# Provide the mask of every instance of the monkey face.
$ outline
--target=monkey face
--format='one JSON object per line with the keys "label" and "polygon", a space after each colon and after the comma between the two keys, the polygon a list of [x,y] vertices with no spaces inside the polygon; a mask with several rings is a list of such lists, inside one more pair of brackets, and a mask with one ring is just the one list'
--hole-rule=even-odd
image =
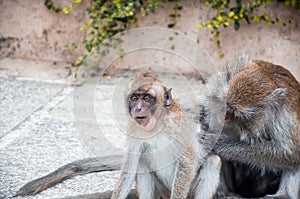
{"label": "monkey face", "polygon": [[152,122],[152,116],[155,111],[156,99],[156,97],[149,93],[144,91],[136,91],[130,95],[128,101],[129,109],[129,113],[130,115],[138,125],[145,127],[148,127]]}
{"label": "monkey face", "polygon": [[171,89],[167,89],[158,79],[156,79],[151,69],[148,69],[136,75],[136,76],[130,85],[129,91],[127,96],[128,112],[130,116],[137,125],[147,131],[151,131],[160,126],[159,124],[163,119],[164,113],[166,109],[171,109],[172,105],[172,98]]}

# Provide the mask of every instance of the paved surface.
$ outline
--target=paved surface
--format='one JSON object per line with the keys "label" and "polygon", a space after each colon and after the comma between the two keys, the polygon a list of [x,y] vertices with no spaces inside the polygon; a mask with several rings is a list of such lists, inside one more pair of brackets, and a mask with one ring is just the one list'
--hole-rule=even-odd
{"label": "paved surface", "polygon": [[[73,108],[73,95],[76,88],[61,84],[12,78],[0,77],[0,89],[1,93],[0,102],[1,115],[0,164],[0,198],[6,198],[12,195],[24,184],[29,181],[46,174],[62,165],[75,160],[94,156],[82,138],[85,134],[80,135],[80,130],[84,130],[85,126],[76,123]],[[111,172],[106,172],[101,174],[93,174],[77,177],[43,192],[32,198],[55,198],[84,193],[91,193],[99,191],[111,189],[118,175]],[[105,141],[99,149],[108,150],[102,154],[110,152],[109,147],[105,146]],[[96,129],[89,123],[89,132]],[[86,84],[83,88],[88,89],[90,85]],[[89,136],[86,141],[91,138]]]}
{"label": "paved surface", "polygon": [[[15,194],[18,189],[27,182],[42,176],[69,162],[85,158],[119,152],[124,149],[124,131],[127,119],[124,107],[124,98],[130,77],[105,79],[99,82],[98,79],[92,79],[81,86],[71,86],[68,82],[47,80],[40,80],[16,77],[10,77],[5,74],[0,77],[0,178],[0,198],[7,198]],[[45,198],[58,198],[80,194],[85,194],[104,191],[112,189],[118,177],[118,172],[104,172],[79,176],[68,180],[30,198],[40,199]],[[175,96],[181,99],[180,103],[186,108],[194,106],[195,99],[192,92],[197,90],[199,86],[195,80],[189,81],[181,77],[163,76],[164,81],[168,86],[173,87],[173,92]],[[191,89],[187,82],[198,86]]]}

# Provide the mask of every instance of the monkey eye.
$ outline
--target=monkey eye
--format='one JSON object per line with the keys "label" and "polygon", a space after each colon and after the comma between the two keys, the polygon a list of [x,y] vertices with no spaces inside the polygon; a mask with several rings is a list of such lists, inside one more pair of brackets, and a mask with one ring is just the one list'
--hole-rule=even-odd
{"label": "monkey eye", "polygon": [[152,99],[152,96],[148,94],[149,95],[146,95],[143,99],[146,101],[148,101]]}
{"label": "monkey eye", "polygon": [[139,99],[138,98],[136,95],[131,95],[130,99],[131,101],[135,101]]}

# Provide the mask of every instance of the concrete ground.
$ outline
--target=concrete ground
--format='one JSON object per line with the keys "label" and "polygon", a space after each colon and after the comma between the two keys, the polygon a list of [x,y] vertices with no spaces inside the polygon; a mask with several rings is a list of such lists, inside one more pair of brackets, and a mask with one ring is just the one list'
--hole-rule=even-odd
{"label": "concrete ground", "polygon": [[[65,78],[68,72],[67,67],[58,69],[44,63],[17,60],[11,61],[1,61],[0,66],[0,166],[0,198],[7,198],[15,194],[18,189],[27,182],[42,176],[69,162],[85,158],[114,153],[118,153],[124,149],[124,131],[127,119],[124,102],[124,97],[130,76],[105,78],[92,78],[80,86],[72,85],[70,78]],[[97,173],[74,177],[36,195],[28,198],[32,199],[59,198],[75,195],[106,191],[112,189],[118,177],[118,171]],[[167,85],[173,88],[174,95],[181,99],[180,103],[187,108],[194,106],[195,98],[199,85],[196,79],[185,79],[181,77],[164,75],[163,78]],[[24,67],[35,72],[24,71]]]}
{"label": "concrete ground", "polygon": [[[86,128],[75,126],[76,121],[73,110],[73,96],[75,88],[69,85],[69,82],[50,75],[42,80],[35,77],[22,77],[23,73],[16,76],[12,76],[6,73],[0,77],[0,155],[0,198],[7,198],[15,194],[18,189],[27,182],[36,178],[44,175],[67,163],[75,160],[94,156],[87,146],[81,140],[80,132],[79,128]],[[111,189],[117,178],[117,174],[113,172],[105,172],[100,174],[92,174],[71,179],[39,194],[31,198],[57,198],[84,193],[91,193],[99,191]],[[91,86],[88,83],[81,88],[87,89]],[[105,142],[103,142],[101,148],[106,149]],[[108,89],[112,86],[108,86],[103,89]]]}

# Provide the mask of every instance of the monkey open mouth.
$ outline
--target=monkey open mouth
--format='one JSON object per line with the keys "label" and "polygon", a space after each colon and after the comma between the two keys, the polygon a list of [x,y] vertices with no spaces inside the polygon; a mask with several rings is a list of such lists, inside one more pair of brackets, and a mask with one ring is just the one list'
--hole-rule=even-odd
{"label": "monkey open mouth", "polygon": [[139,116],[134,118],[138,119],[136,120],[142,120],[148,118],[145,116]]}
{"label": "monkey open mouth", "polygon": [[138,116],[134,118],[136,122],[140,125],[146,125],[148,122],[148,117],[146,116]]}

